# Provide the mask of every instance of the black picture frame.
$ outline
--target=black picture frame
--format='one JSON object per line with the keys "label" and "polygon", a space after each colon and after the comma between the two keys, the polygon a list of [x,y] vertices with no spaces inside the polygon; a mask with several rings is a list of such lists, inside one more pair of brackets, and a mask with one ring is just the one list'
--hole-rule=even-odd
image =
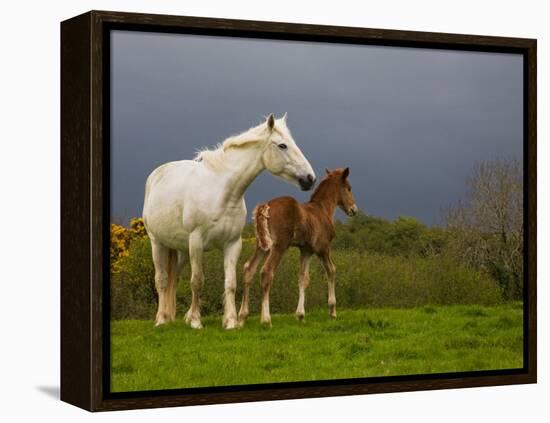
{"label": "black picture frame", "polygon": [[[99,11],[90,11],[61,23],[61,399],[84,409],[94,411],[300,398],[532,383],[537,383],[536,297],[536,40],[528,39],[312,25]],[[458,50],[519,53],[523,56],[524,76],[524,226],[525,230],[524,333],[524,365],[522,369],[382,377],[355,379],[202,388],[124,393],[111,393],[109,387],[110,352],[109,285],[109,223],[110,217],[109,116],[109,33],[112,29],[247,37],[269,39],[312,41],[348,44],[362,44],[451,49]]]}

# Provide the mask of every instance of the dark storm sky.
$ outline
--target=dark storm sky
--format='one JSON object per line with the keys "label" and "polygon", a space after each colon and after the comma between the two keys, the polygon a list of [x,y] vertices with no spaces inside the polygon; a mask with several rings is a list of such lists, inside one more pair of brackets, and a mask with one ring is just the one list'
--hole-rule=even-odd
{"label": "dark storm sky", "polygon": [[[441,208],[463,197],[465,190],[464,180],[476,161],[498,158],[522,158],[522,60],[521,55],[371,46],[355,46],[315,43],[114,31],[112,37],[111,205],[113,218],[123,221],[141,215],[145,179],[153,169],[164,162],[192,158],[198,148],[213,145],[262,121],[264,116],[273,111],[277,117],[288,111],[288,123],[295,140],[321,178],[325,168],[351,167],[350,179],[358,205],[365,213],[392,219],[398,216],[413,216],[428,224],[438,223]],[[249,188],[245,198],[250,211],[256,203],[281,195],[292,195],[304,202],[309,195],[265,172]]]}

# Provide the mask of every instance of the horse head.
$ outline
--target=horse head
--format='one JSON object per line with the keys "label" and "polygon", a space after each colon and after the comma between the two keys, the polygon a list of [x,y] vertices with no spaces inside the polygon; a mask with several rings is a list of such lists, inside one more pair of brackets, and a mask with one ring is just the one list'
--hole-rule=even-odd
{"label": "horse head", "polygon": [[275,119],[274,115],[270,114],[265,123],[266,137],[266,143],[262,158],[265,168],[271,173],[298,186],[305,191],[309,190],[314,186],[316,179],[315,174],[310,164],[301,151],[294,140],[287,126],[287,113],[281,119]]}
{"label": "horse head", "polygon": [[348,166],[344,169],[336,169],[332,171],[326,169],[326,178],[332,180],[336,190],[336,198],[337,204],[343,212],[344,211],[349,216],[353,216],[358,212],[358,208],[356,204],[349,180],[350,171]]}

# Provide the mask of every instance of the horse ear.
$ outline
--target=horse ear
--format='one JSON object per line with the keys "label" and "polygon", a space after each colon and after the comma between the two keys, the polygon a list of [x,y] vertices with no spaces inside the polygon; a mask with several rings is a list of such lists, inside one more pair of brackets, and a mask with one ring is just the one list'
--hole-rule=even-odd
{"label": "horse ear", "polygon": [[275,122],[275,118],[272,112],[268,117],[267,120],[267,125],[270,130],[273,130]]}
{"label": "horse ear", "polygon": [[343,172],[342,176],[342,180],[343,178],[344,180],[348,178],[350,171],[349,172],[349,167],[346,167]]}
{"label": "horse ear", "polygon": [[329,169],[327,168],[325,168],[325,171],[328,176],[330,173]]}
{"label": "horse ear", "polygon": [[285,112],[282,118],[286,125],[287,121],[287,112]]}

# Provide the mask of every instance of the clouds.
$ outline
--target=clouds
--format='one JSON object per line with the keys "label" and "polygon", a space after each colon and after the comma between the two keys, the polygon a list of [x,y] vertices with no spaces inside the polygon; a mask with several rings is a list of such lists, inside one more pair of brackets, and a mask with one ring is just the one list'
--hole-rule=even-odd
{"label": "clouds", "polygon": [[[441,208],[464,195],[464,180],[475,161],[500,157],[522,158],[522,59],[521,55],[387,47],[331,44],[115,31],[112,36],[112,131],[111,135],[112,215],[125,218],[141,215],[145,179],[154,168],[164,162],[192,157],[199,147],[210,146],[261,121],[265,114],[289,112],[289,125],[298,144],[318,174],[326,167],[351,167],[351,178],[359,207],[369,214],[392,218],[402,215],[415,216],[427,223],[436,223]],[[280,195],[292,195],[304,202],[309,195],[265,173],[253,183],[246,195],[249,208],[258,202]]]}

